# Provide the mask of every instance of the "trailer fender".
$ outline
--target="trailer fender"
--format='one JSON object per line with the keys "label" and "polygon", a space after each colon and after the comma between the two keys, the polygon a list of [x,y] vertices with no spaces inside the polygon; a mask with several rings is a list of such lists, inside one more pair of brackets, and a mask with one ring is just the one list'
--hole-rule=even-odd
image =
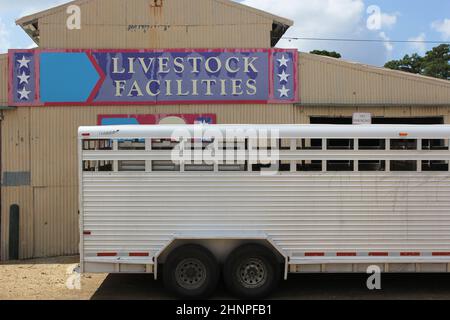
{"label": "trailer fender", "polygon": [[289,264],[289,254],[281,249],[281,247],[277,245],[275,241],[265,233],[261,232],[250,232],[246,231],[242,232],[198,233],[180,233],[174,234],[154,256],[154,276],[156,280],[158,276],[158,262],[161,262],[163,257],[167,255],[173,249],[183,244],[194,243],[210,247],[216,244],[221,244],[225,243],[229,244],[227,250],[230,251],[240,245],[247,243],[259,243],[264,245],[273,251],[284,265],[284,279],[287,279]]}

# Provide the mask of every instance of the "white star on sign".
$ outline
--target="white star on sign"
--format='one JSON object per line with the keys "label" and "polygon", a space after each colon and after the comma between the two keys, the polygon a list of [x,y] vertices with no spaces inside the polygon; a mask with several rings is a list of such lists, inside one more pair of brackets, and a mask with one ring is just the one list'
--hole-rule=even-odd
{"label": "white star on sign", "polygon": [[278,90],[280,93],[280,98],[285,97],[289,97],[289,94],[288,96],[290,89],[287,89],[286,86],[283,85],[282,89],[278,89]]}
{"label": "white star on sign", "polygon": [[288,82],[288,78],[290,75],[291,74],[287,74],[283,69],[283,72],[280,74],[277,75],[280,77],[280,82],[284,81],[287,82]]}
{"label": "white star on sign", "polygon": [[22,67],[29,68],[28,64],[32,61],[31,60],[27,60],[24,55],[21,60],[17,60],[17,63],[18,61],[20,65],[19,68],[20,70]]}
{"label": "white star on sign", "polygon": [[27,84],[30,82],[28,81],[30,77],[31,76],[27,76],[24,71],[23,73],[22,71],[22,75],[17,76],[20,80],[20,84],[24,83],[25,82]]}
{"label": "white star on sign", "polygon": [[18,99],[23,100],[21,99],[29,100],[29,95],[31,92],[32,91],[27,91],[25,87],[20,91],[17,92],[20,94],[20,98]]}
{"label": "white star on sign", "polygon": [[282,59],[276,59],[279,61],[280,65],[281,66],[279,67],[284,66],[288,67],[287,63],[291,60],[288,59],[287,60],[283,54]]}

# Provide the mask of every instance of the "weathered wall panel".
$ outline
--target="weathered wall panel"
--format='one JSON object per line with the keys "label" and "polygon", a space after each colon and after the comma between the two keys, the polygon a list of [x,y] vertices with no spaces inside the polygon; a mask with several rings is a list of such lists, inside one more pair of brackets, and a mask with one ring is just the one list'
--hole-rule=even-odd
{"label": "weathered wall panel", "polygon": [[11,205],[18,205],[19,207],[20,220],[19,229],[19,258],[22,259],[31,258],[35,256],[34,251],[34,230],[35,226],[34,222],[33,193],[32,187],[28,186],[24,186],[20,187],[2,187],[2,196],[1,243],[1,260],[6,260],[9,256],[8,239],[9,241],[9,213]]}
{"label": "weathered wall panel", "polygon": [[252,10],[244,10],[226,2],[206,0],[162,0],[162,6],[154,6],[154,0],[135,0],[131,1],[115,0],[94,0],[80,3],[82,26],[81,30],[70,30],[66,27],[67,13],[62,9],[43,17],[39,21],[40,35],[40,47],[45,49],[50,48],[201,48],[253,48],[270,48],[270,32],[272,28],[273,18],[256,12]]}
{"label": "weathered wall panel", "polygon": [[375,117],[422,117],[443,116],[446,124],[450,124],[450,117],[449,115],[450,107],[420,107],[416,106],[408,107],[329,107],[325,106],[309,107],[303,107],[299,106],[294,108],[293,112],[295,123],[302,124],[309,124],[312,116],[346,117],[352,117],[353,113],[358,112],[366,112],[370,113]]}
{"label": "weathered wall panel", "polygon": [[304,53],[300,53],[299,62],[300,99],[301,103],[340,104],[378,104],[382,105],[403,104],[450,104],[450,82],[416,75],[353,63],[331,58]]}
{"label": "weathered wall panel", "polygon": [[16,204],[20,206],[20,232],[21,238],[19,243],[20,247],[20,258],[28,258],[33,256],[33,217],[32,190],[31,186],[21,186],[11,187],[3,185],[5,172],[13,174],[30,172],[30,109],[26,107],[11,111],[4,111],[5,118],[1,124],[2,143],[1,154],[1,165],[2,169],[1,186],[1,236],[2,240],[1,251],[1,256],[3,260],[8,256],[9,218],[9,209],[11,205]]}
{"label": "weathered wall panel", "polygon": [[8,56],[5,54],[1,54],[0,57],[0,106],[4,106],[7,105],[8,101]]}
{"label": "weathered wall panel", "polygon": [[34,188],[34,224],[35,232],[34,255],[39,257],[44,256],[50,256],[76,254],[78,251],[79,235],[78,220],[78,191],[77,187],[47,187],[43,188]]}
{"label": "weathered wall panel", "polygon": [[30,108],[26,107],[22,107],[12,111],[4,111],[4,119],[2,122],[2,172],[29,172],[30,170]]}

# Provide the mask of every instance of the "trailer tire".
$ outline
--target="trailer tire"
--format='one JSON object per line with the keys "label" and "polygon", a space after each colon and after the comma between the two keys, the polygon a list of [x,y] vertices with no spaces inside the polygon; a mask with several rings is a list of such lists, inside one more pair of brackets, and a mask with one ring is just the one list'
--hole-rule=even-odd
{"label": "trailer tire", "polygon": [[238,297],[244,299],[261,299],[270,295],[277,286],[281,277],[281,266],[273,252],[261,245],[250,244],[244,245],[236,249],[230,254],[225,263],[223,273],[225,283],[229,291]]}
{"label": "trailer tire", "polygon": [[202,299],[207,298],[215,292],[220,276],[220,269],[217,261],[213,254],[205,248],[199,245],[184,245],[173,250],[167,258],[163,266],[163,279],[165,287],[181,298],[194,299]]}

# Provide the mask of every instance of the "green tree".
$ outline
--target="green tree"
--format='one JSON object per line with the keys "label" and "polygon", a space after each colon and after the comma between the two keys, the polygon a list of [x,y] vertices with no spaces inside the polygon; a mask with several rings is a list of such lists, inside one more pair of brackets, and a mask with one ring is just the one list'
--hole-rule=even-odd
{"label": "green tree", "polygon": [[443,44],[436,47],[426,53],[423,69],[423,74],[425,75],[442,79],[450,80],[450,44]]}
{"label": "green tree", "polygon": [[407,72],[417,74],[422,74],[423,70],[424,58],[419,55],[419,54],[416,53],[410,56],[406,54],[402,59],[398,60],[394,60],[390,61],[385,64],[385,68]]}
{"label": "green tree", "polygon": [[314,50],[309,53],[324,56],[332,57],[334,58],[338,58],[338,59],[342,57],[340,53],[333,51],[332,52],[324,50]]}
{"label": "green tree", "polygon": [[442,79],[450,80],[450,44],[442,44],[427,52],[423,57],[416,53],[411,56],[407,55],[403,58],[399,60],[393,60],[386,63],[385,68],[419,74]]}

